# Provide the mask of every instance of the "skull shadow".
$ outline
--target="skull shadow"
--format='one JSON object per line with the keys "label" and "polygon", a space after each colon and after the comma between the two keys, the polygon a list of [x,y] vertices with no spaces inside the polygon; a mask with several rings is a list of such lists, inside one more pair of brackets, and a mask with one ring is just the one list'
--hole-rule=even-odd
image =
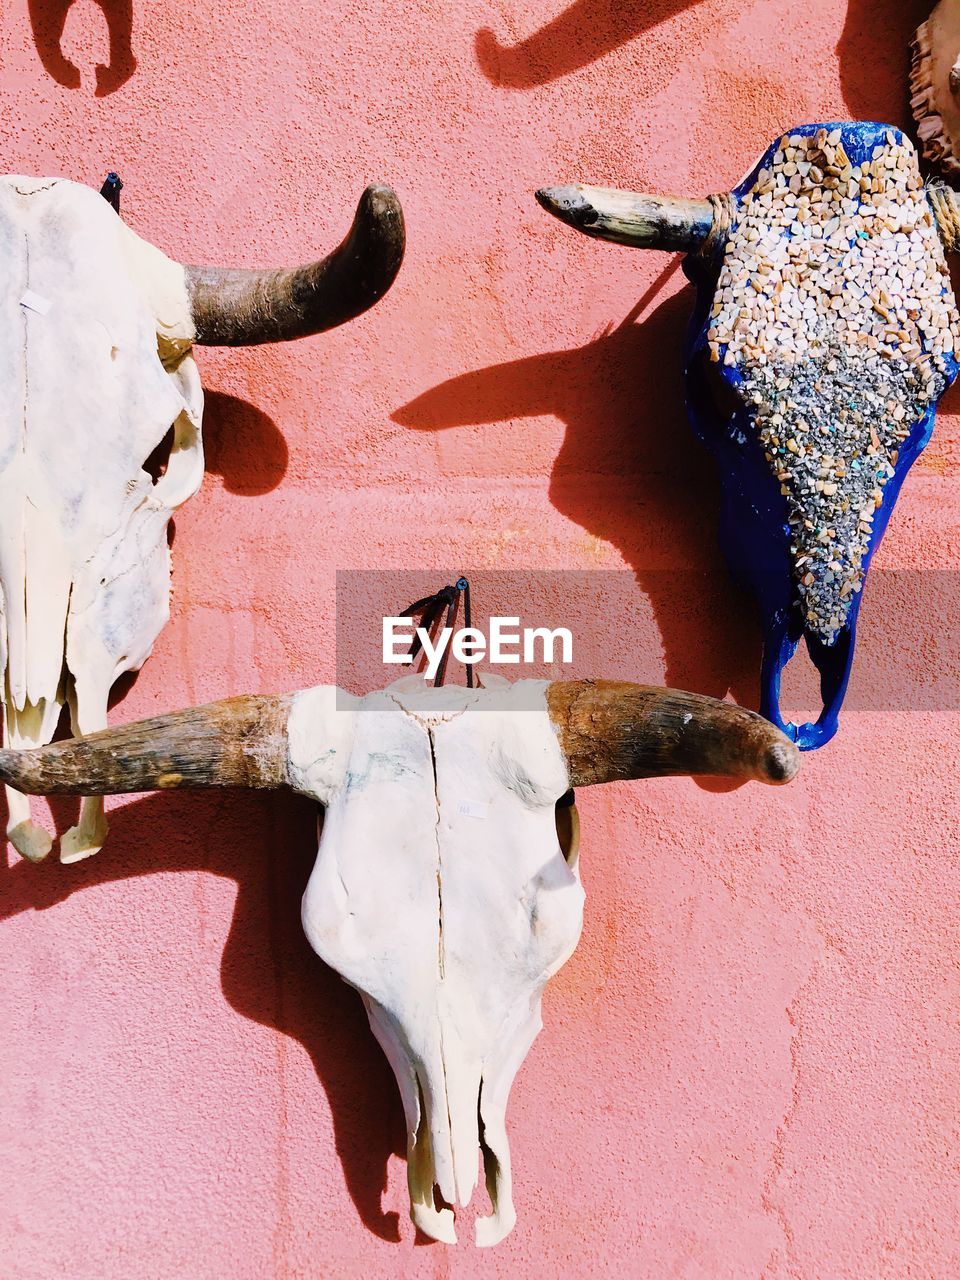
{"label": "skull shadow", "polygon": [[898,125],[914,136],[909,101],[908,75],[910,62],[908,48],[916,27],[925,21],[933,7],[932,0],[849,0],[844,28],[837,45],[840,83],[844,101],[853,119],[876,120]]}
{"label": "skull shadow", "polygon": [[206,391],[204,403],[203,428],[205,472],[221,475],[227,492],[243,496],[258,496],[268,493],[277,487],[285,475],[288,462],[288,448],[284,437],[270,417],[246,401],[225,393]]}
{"label": "skull shadow", "polygon": [[528,37],[511,46],[501,44],[493,32],[485,28],[477,32],[475,39],[476,58],[483,73],[494,85],[515,89],[529,89],[546,84],[587,66],[700,0],[650,0],[643,4],[624,4],[616,0],[577,0],[556,18]]}
{"label": "skull shadow", "polygon": [[[82,889],[165,871],[202,871],[238,882],[236,905],[221,964],[221,987],[229,1005],[245,1017],[299,1041],[309,1054],[332,1111],[336,1147],[350,1195],[364,1224],[383,1240],[399,1241],[399,1214],[381,1210],[381,1198],[387,1184],[387,1164],[391,1153],[406,1154],[406,1135],[397,1089],[385,1057],[371,1035],[359,997],[311,951],[300,925],[300,900],[317,852],[317,805],[289,793],[235,792],[153,795],[110,811],[110,840],[100,855],[66,868],[53,859],[38,866],[21,861],[0,869],[0,922],[25,911],[48,911]],[[76,819],[77,801],[54,797],[50,805],[59,832]],[[305,1213],[299,1203],[289,1216]]]}
{"label": "skull shadow", "polygon": [[[397,423],[423,432],[501,422],[548,414],[556,415],[568,428],[553,466],[548,496],[556,509],[595,536],[617,547],[651,602],[664,646],[667,684],[721,697],[730,692],[745,706],[758,706],[761,636],[754,604],[731,580],[718,546],[718,481],[706,451],[693,439],[683,405],[681,349],[691,298],[685,289],[667,299],[640,320],[677,266],[672,263],[623,322],[578,348],[537,355],[462,374],[432,388],[391,415]],[[628,649],[632,638],[614,634],[616,607],[610,607],[600,622],[611,630],[608,643]],[[731,784],[712,779],[701,785],[726,788]]]}
{"label": "skull shadow", "polygon": [[[28,0],[29,13],[36,49],[43,65],[52,78],[67,88],[76,89],[81,87],[80,70],[62,54],[61,44],[68,15],[76,0]],[[109,33],[110,63],[96,66],[96,97],[105,97],[117,90],[133,76],[137,65],[132,49],[133,0],[95,0],[105,17]]]}

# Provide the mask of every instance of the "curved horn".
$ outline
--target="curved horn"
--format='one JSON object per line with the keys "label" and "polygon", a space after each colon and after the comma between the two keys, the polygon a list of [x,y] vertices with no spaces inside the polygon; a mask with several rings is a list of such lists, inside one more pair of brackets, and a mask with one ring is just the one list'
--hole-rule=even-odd
{"label": "curved horn", "polygon": [[184,267],[197,344],[234,346],[290,340],[322,332],[349,321],[374,305],[389,289],[399,271],[405,247],[404,221],[399,199],[390,187],[372,184],[362,194],[351,229],[342,244],[327,257],[315,263],[287,270],[253,270],[190,266]]}
{"label": "curved horn", "polygon": [[614,681],[555,681],[547,691],[548,707],[567,762],[571,786],[583,786],[610,781],[676,775],[724,775],[776,784],[790,782],[799,767],[799,749],[777,728],[755,712],[706,696],[668,689]]}
{"label": "curved horn", "polygon": [[102,795],[177,788],[233,787],[278,788],[287,783],[287,723],[293,695],[236,697],[94,733],[85,737],[28,750],[0,750],[0,780],[27,794],[65,794]]}
{"label": "curved horn", "polygon": [[715,221],[721,215],[717,205],[726,204],[723,197],[692,199],[644,194],[577,184],[541,189],[535,193],[538,203],[561,221],[591,237],[633,247],[690,252],[702,249],[711,236],[724,234],[730,218],[728,214],[723,226],[715,228]]}
{"label": "curved horn", "polygon": [[943,182],[931,182],[926,185],[925,191],[944,250],[949,253],[960,252],[960,196]]}

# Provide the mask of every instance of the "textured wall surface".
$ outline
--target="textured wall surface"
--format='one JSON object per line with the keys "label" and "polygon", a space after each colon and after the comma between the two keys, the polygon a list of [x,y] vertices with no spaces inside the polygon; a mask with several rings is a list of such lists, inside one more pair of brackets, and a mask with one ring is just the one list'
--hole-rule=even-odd
{"label": "textured wall surface", "polygon": [[[960,656],[949,594],[960,535],[960,396],[951,395],[891,522],[861,619],[861,652],[840,734],[787,790],[722,790],[679,778],[582,792],[587,923],[579,951],[546,991],[544,1029],[519,1076],[510,1110],[519,1226],[495,1251],[475,1251],[467,1212],[457,1249],[417,1241],[407,1216],[400,1099],[355,995],[311,954],[300,932],[299,902],[315,848],[315,815],[304,801],[279,795],[166,795],[113,802],[111,840],[98,858],[80,865],[0,868],[0,1275],[16,1280],[420,1276],[603,1276],[800,1280],[960,1275],[958,1053]],[[99,183],[110,167],[123,173],[126,219],[176,258],[253,266],[297,259],[337,243],[366,180],[391,181],[405,201],[410,247],[400,280],[382,305],[346,329],[284,348],[202,353],[209,466],[203,490],[177,518],[173,615],[143,673],[113,711],[114,722],[230,693],[298,687],[334,678],[334,570],[375,566],[619,568],[638,627],[629,635],[639,677],[755,700],[759,641],[747,604],[728,582],[716,546],[717,481],[683,419],[678,349],[689,300],[675,258],[591,244],[541,214],[530,193],[542,183],[575,179],[694,194],[732,186],[775,134],[798,121],[861,116],[906,124],[906,37],[928,6],[909,0],[664,0],[416,1],[225,0],[201,7],[111,0],[12,0],[0,18],[2,167]],[[67,801],[52,808],[61,830],[77,810]]]}

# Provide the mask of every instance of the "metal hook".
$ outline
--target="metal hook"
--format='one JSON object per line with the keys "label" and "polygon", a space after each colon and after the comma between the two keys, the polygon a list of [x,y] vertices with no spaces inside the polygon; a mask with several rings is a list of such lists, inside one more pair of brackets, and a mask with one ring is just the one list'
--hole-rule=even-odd
{"label": "metal hook", "polygon": [[109,171],[99,193],[111,206],[119,216],[120,210],[120,192],[124,185],[118,174],[114,171]]}

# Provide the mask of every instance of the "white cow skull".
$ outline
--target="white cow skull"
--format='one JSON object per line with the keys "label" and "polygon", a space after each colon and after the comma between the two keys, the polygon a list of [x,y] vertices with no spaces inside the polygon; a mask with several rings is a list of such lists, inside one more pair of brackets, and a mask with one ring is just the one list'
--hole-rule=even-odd
{"label": "white cow skull", "polygon": [[[391,1063],[402,1095],[408,1133],[408,1175],[412,1219],[428,1236],[453,1243],[453,1204],[467,1205],[478,1180],[478,1151],[482,1156],[493,1213],[476,1225],[477,1244],[495,1244],[515,1224],[505,1112],[513,1079],[539,1029],[542,988],[573,951],[581,931],[583,894],[577,872],[576,812],[555,805],[571,786],[665,774],[724,774],[776,783],[788,781],[798,768],[798,748],[757,714],[702,696],[611,682],[509,682],[488,676],[485,688],[430,688],[412,676],[362,699],[325,686],[288,697],[238,698],[28,752],[0,751],[0,777],[31,793],[116,793],[182,786],[290,786],[326,806],[318,857],[303,899],[303,926],[315,951],[360,991],[375,1035]],[[445,1204],[435,1208],[435,1187]]]}
{"label": "white cow skull", "polygon": [[[573,952],[581,932],[583,895],[573,848],[565,861],[556,837],[555,804],[568,788],[566,764],[546,708],[545,685],[514,684],[486,676],[487,689],[429,688],[415,675],[355,702],[349,715],[337,715],[324,688],[300,696],[290,720],[290,758],[297,786],[327,806],[318,858],[303,900],[303,923],[309,942],[321,957],[361,992],[372,1029],[396,1074],[408,1129],[408,1174],[413,1220],[428,1236],[455,1243],[452,1209],[434,1207],[434,1186],[448,1205],[468,1205],[478,1179],[478,1149],[482,1156],[494,1214],[476,1224],[477,1244],[495,1244],[515,1225],[505,1111],[513,1079],[539,1029],[542,988]],[[328,755],[332,724],[337,726],[338,748]]]}
{"label": "white cow skull", "polygon": [[[104,728],[109,692],[118,675],[141,667],[168,616],[170,562],[166,530],[172,513],[198,489],[204,472],[200,427],[203,397],[191,345],[274,341],[320,331],[360,313],[388,289],[402,259],[403,223],[396,197],[386,188],[368,188],[347,241],[326,260],[285,273],[184,268],[136,236],[96,192],[66,180],[0,177],[0,558],[0,667],[4,674],[4,740],[16,748],[49,742],[67,701],[75,734]],[[21,855],[37,861],[51,850],[50,835],[31,821],[28,800],[8,788],[8,836]],[[80,821],[61,840],[61,858],[68,863],[96,852],[107,833],[101,799],[83,801]],[[172,445],[166,470],[155,484],[143,465],[172,429]]]}

